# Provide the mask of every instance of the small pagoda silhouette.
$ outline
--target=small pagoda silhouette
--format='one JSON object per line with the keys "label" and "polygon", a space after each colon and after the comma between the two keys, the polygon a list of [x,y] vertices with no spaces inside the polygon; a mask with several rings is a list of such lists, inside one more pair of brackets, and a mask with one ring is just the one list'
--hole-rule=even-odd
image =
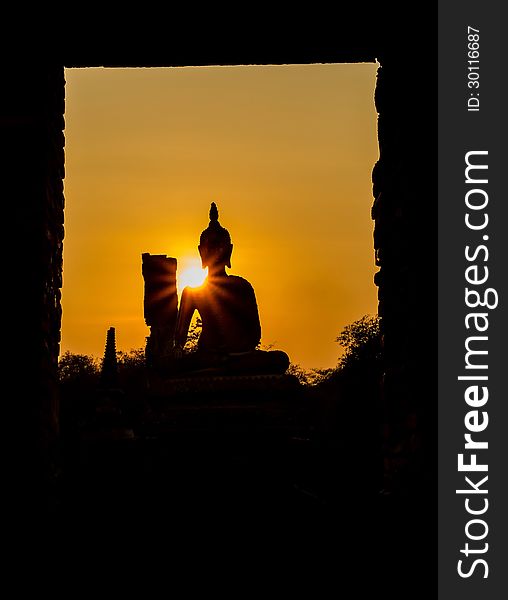
{"label": "small pagoda silhouette", "polygon": [[107,332],[106,342],[104,355],[102,363],[101,374],[101,387],[109,389],[118,387],[118,365],[116,353],[115,327],[110,327]]}

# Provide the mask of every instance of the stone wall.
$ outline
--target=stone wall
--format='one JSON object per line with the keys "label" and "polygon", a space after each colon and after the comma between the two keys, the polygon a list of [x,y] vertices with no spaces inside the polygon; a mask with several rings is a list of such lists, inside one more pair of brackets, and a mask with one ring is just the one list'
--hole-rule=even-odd
{"label": "stone wall", "polygon": [[434,351],[437,330],[435,289],[437,272],[436,205],[435,195],[437,162],[435,109],[422,92],[421,80],[415,67],[418,63],[418,54],[408,57],[398,54],[388,54],[380,59],[375,97],[375,103],[378,114],[378,133],[380,157],[373,170],[373,197],[372,217],[375,221],[374,240],[375,261],[379,269],[374,278],[378,289],[378,309],[383,337],[384,364],[383,391],[385,486],[389,488],[425,485],[423,473],[432,478],[435,454],[435,419],[436,401],[433,388],[437,363]]}
{"label": "stone wall", "polygon": [[6,318],[9,333],[8,342],[9,353],[7,375],[15,390],[14,397],[7,402],[7,424],[12,438],[12,463],[18,500],[41,506],[35,498],[48,497],[46,486],[54,480],[56,439],[58,431],[57,362],[59,349],[61,316],[60,291],[62,284],[62,255],[64,211],[63,181],[64,173],[64,70],[61,66],[12,67],[3,76],[6,92],[2,95],[1,130],[2,163],[5,174],[3,178],[5,229],[14,234],[6,256],[9,283]]}
{"label": "stone wall", "polygon": [[[216,35],[212,45],[220,63],[251,62],[328,62],[379,60],[381,64],[375,98],[378,115],[380,158],[373,171],[374,206],[371,213],[375,221],[374,246],[378,266],[379,310],[382,320],[386,371],[383,384],[385,403],[385,448],[387,473],[390,477],[404,470],[418,473],[422,457],[433,457],[436,406],[433,381],[434,358],[436,245],[435,232],[436,205],[435,108],[422,91],[422,76],[418,65],[433,65],[430,15],[404,30],[372,18],[371,30],[362,27],[335,30],[325,39],[318,28],[313,39],[296,35],[291,42],[272,42],[264,35],[262,49],[240,47],[249,43],[239,39],[233,51],[226,38],[218,50]],[[24,482],[36,487],[52,478],[54,440],[58,429],[56,374],[60,334],[62,272],[64,144],[64,65],[94,65],[107,64],[139,66],[205,63],[194,46],[189,55],[173,40],[177,58],[173,57],[165,42],[153,51],[153,60],[137,60],[130,43],[129,58],[122,58],[117,47],[116,57],[87,60],[86,44],[70,59],[63,59],[54,66],[46,64],[23,65],[3,73],[4,91],[1,101],[2,164],[6,174],[3,180],[7,228],[15,232],[16,243],[8,249],[9,306],[7,316],[13,328],[8,338],[10,355],[9,374],[15,383],[18,397],[9,402],[9,426],[14,433],[16,454],[20,459],[18,470]]]}

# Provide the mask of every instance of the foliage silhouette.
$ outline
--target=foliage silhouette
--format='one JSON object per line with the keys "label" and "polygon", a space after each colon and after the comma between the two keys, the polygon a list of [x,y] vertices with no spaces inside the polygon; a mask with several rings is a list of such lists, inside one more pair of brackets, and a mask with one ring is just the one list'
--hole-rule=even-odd
{"label": "foliage silhouette", "polygon": [[354,372],[358,376],[365,377],[369,380],[374,380],[377,386],[382,369],[382,346],[379,317],[375,315],[365,315],[356,321],[345,326],[335,341],[339,343],[344,349],[343,355],[339,357],[336,368],[318,369],[306,369],[292,362],[287,373],[296,376],[301,384],[307,386],[318,386],[339,377],[352,377]]}
{"label": "foliage silhouette", "polygon": [[[287,372],[297,377],[302,385],[315,386],[337,377],[355,373],[366,377],[370,380],[379,378],[382,370],[381,360],[382,352],[379,316],[365,315],[362,318],[346,326],[335,340],[344,348],[344,353],[338,360],[337,367],[326,369],[305,369],[299,365],[292,363]],[[61,385],[89,389],[97,385],[100,372],[100,360],[90,355],[76,354],[67,351],[60,359],[58,367],[59,377]],[[138,348],[127,351],[117,351],[120,385],[127,389],[133,386],[137,388],[144,383],[146,372],[144,348]],[[201,330],[201,321],[198,317],[190,326],[187,342],[184,348],[184,353],[191,353],[196,350]],[[262,345],[264,349],[271,349],[275,344]]]}
{"label": "foliage silhouette", "polygon": [[66,351],[60,359],[58,365],[58,370],[59,380],[62,385],[67,386],[92,387],[97,384],[100,371],[100,363],[98,359],[90,355],[76,354]]}
{"label": "foliage silhouette", "polygon": [[380,321],[378,315],[364,315],[363,317],[344,328],[335,341],[339,343],[345,350],[343,355],[339,358],[338,367],[339,370],[358,369],[364,370],[373,369],[376,374],[380,373],[382,352],[382,345],[380,327]]}
{"label": "foliage silhouette", "polygon": [[199,316],[191,323],[187,336],[187,340],[183,350],[184,354],[189,354],[194,352],[197,350],[197,346],[201,332],[202,328],[202,322]]}
{"label": "foliage silhouette", "polygon": [[309,386],[317,386],[327,379],[335,370],[334,368],[322,369],[305,369],[299,365],[292,362],[287,370],[287,374],[295,376],[302,385]]}

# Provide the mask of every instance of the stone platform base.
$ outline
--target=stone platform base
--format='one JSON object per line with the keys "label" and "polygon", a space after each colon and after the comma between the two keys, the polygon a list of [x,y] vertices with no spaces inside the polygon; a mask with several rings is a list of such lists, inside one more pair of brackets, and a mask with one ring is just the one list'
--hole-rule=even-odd
{"label": "stone platform base", "polygon": [[244,376],[223,376],[172,378],[165,379],[154,376],[149,380],[148,394],[143,419],[144,430],[159,433],[166,431],[236,431],[256,431],[292,427],[303,400],[302,387],[295,376],[289,375],[248,375]]}
{"label": "stone platform base", "polygon": [[292,375],[244,375],[238,376],[213,375],[209,376],[200,376],[176,378],[164,378],[157,376],[151,376],[148,381],[148,388],[150,396],[170,396],[184,394],[205,394],[210,393],[210,398],[215,396],[219,393],[228,394],[232,392],[243,392],[259,395],[259,401],[263,400],[262,392],[267,392],[299,390],[300,386],[297,378]]}

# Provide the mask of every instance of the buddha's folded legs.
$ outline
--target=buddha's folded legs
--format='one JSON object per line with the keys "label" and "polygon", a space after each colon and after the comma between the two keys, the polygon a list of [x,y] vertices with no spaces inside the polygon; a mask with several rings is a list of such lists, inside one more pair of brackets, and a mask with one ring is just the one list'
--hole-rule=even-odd
{"label": "buddha's folded legs", "polygon": [[169,369],[173,374],[178,375],[201,373],[228,375],[261,374],[283,374],[289,366],[289,357],[282,351],[272,351],[254,350],[248,352],[224,354],[203,352],[197,351],[170,362]]}
{"label": "buddha's folded legs", "polygon": [[290,361],[288,356],[285,352],[277,350],[270,351],[254,350],[253,351],[239,354],[228,354],[228,368],[230,372],[268,374],[283,374],[288,369]]}

